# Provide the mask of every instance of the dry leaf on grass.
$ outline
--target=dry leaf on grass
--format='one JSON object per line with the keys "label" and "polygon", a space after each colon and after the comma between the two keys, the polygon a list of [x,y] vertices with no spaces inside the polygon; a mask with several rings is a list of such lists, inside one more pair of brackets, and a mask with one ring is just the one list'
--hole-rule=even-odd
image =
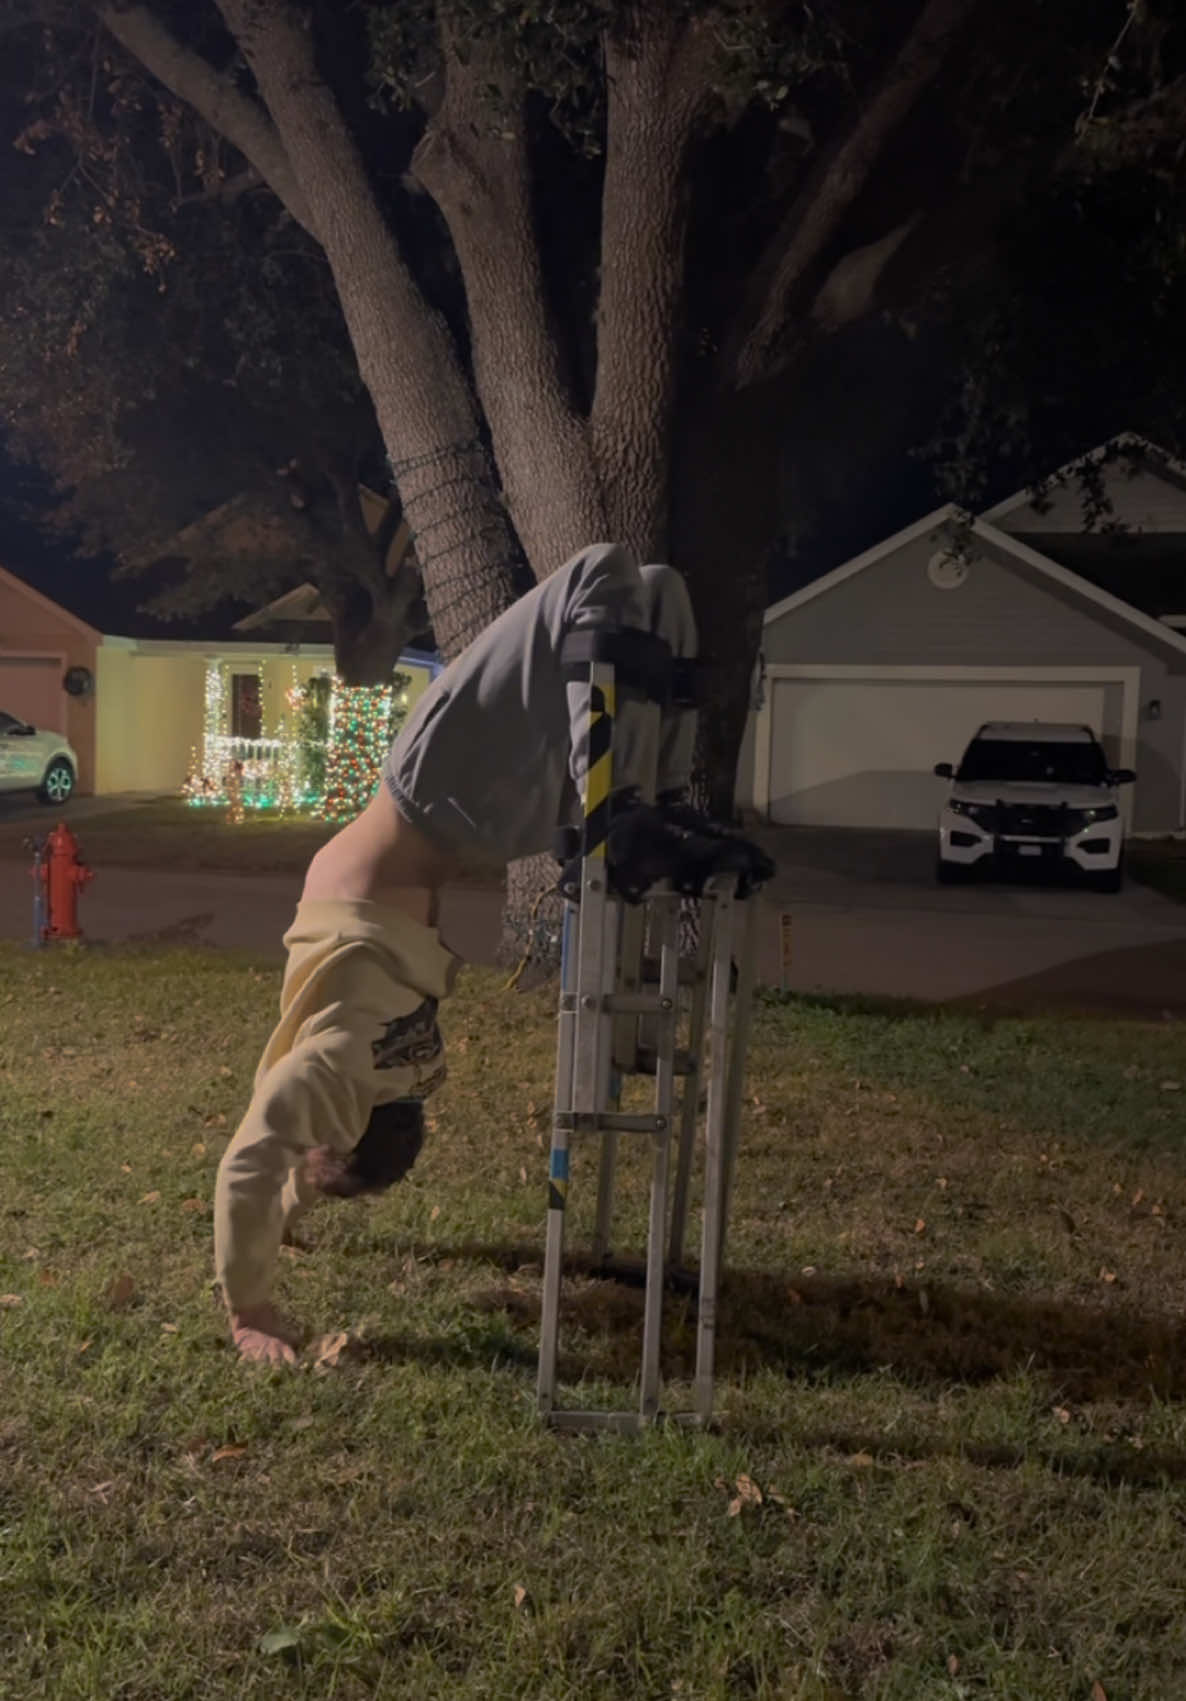
{"label": "dry leaf on grass", "polygon": [[947,1664],[947,1668],[949,1675],[953,1678],[958,1675],[960,1668],[960,1662],[957,1656],[953,1654],[948,1657]]}
{"label": "dry leaf on grass", "polygon": [[1106,1692],[1102,1684],[1096,1679],[1093,1683],[1091,1693],[1091,1701],[1109,1701]]}
{"label": "dry leaf on grass", "polygon": [[134,1279],[128,1274],[124,1273],[119,1276],[111,1283],[106,1292],[105,1298],[109,1306],[113,1308],[120,1308],[125,1306],[132,1300],[136,1291]]}
{"label": "dry leaf on grass", "polygon": [[325,1371],[337,1367],[343,1353],[349,1346],[351,1337],[348,1331],[339,1331],[319,1338],[314,1344],[312,1349],[315,1371]]}
{"label": "dry leaf on grass", "polygon": [[143,1195],[139,1202],[142,1204],[153,1204],[160,1201],[161,1195],[159,1190],[153,1190]]}
{"label": "dry leaf on grass", "polygon": [[205,1202],[199,1198],[193,1197],[183,1201],[181,1205],[181,1211],[189,1213],[200,1213],[205,1211],[206,1207]]}
{"label": "dry leaf on grass", "polygon": [[248,1448],[246,1444],[225,1444],[214,1451],[211,1457],[211,1462],[216,1462],[237,1459],[246,1454]]}
{"label": "dry leaf on grass", "polygon": [[162,1333],[171,1334],[177,1334],[179,1331],[179,1326],[174,1323],[166,1323],[161,1324],[161,1329]]}
{"label": "dry leaf on grass", "polygon": [[76,1349],[76,1355],[81,1356],[88,1351],[92,1344],[91,1339],[86,1339]]}
{"label": "dry leaf on grass", "polygon": [[441,1207],[439,1205],[434,1205],[430,1214],[430,1222],[434,1222],[440,1217],[441,1211]]}
{"label": "dry leaf on grass", "polygon": [[521,1584],[515,1584],[513,1590],[513,1597],[515,1608],[521,1610],[526,1606],[527,1600],[527,1589]]}
{"label": "dry leaf on grass", "polygon": [[23,1296],[13,1293],[7,1293],[5,1294],[0,1294],[0,1308],[14,1308],[24,1304]]}
{"label": "dry leaf on grass", "polygon": [[866,1452],[857,1452],[850,1456],[847,1461],[849,1465],[858,1468],[871,1468],[874,1464],[873,1456]]}

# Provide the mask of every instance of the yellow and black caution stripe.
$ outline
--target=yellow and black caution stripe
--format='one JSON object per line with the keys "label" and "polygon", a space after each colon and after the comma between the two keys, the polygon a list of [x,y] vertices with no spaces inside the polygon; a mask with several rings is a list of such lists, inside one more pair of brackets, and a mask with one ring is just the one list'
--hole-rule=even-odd
{"label": "yellow and black caution stripe", "polygon": [[612,788],[612,751],[615,710],[615,694],[613,685],[591,687],[588,744],[588,769],[586,777],[583,851],[586,858],[605,859],[610,822],[610,796]]}

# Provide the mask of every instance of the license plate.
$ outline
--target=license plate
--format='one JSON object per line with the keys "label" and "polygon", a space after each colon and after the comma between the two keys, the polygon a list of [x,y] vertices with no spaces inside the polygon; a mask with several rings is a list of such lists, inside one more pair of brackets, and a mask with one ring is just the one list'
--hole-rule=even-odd
{"label": "license plate", "polygon": [[1041,857],[1043,853],[1043,846],[1036,844],[1022,844],[1017,847],[1019,855],[1023,857]]}

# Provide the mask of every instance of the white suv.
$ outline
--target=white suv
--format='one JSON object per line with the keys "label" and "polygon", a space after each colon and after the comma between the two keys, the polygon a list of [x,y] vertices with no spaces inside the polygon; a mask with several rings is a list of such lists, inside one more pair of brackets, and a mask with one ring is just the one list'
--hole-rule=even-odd
{"label": "white suv", "polygon": [[946,884],[982,868],[1061,868],[1079,874],[1100,890],[1120,891],[1124,872],[1124,827],[1117,788],[1136,779],[1132,770],[1110,770],[1101,744],[1089,727],[1069,724],[995,722],[980,726],[954,773],[950,764],[938,764],[934,774],[953,783],[939,820],[938,880]]}
{"label": "white suv", "polygon": [[11,714],[0,711],[0,793],[29,790],[36,792],[42,802],[57,806],[65,803],[73,793],[78,769],[77,755],[71,745],[57,732],[38,729]]}

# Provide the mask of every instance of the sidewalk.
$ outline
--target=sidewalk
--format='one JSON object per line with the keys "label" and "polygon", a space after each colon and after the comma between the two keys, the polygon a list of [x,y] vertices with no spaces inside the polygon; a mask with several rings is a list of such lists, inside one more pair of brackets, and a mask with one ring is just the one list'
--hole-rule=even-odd
{"label": "sidewalk", "polygon": [[[922,890],[861,889],[855,882],[797,879],[792,867],[760,905],[758,982],[778,988],[782,980],[782,915],[790,915],[790,990],[929,1002],[966,1001],[1008,1008],[1068,1008],[1160,1016],[1186,1014],[1186,910],[1139,889],[1126,901],[1098,900],[1085,911],[1078,901],[1052,902],[1041,894],[955,894],[955,901],[938,903]],[[300,876],[151,871],[101,868],[82,896],[80,911],[86,938],[93,943],[157,943],[236,948],[278,961],[300,888]],[[471,964],[494,964],[499,940],[502,892],[492,888],[456,887],[444,892],[441,933],[450,947]],[[32,882],[27,864],[0,861],[0,938],[29,941],[32,927]]]}

